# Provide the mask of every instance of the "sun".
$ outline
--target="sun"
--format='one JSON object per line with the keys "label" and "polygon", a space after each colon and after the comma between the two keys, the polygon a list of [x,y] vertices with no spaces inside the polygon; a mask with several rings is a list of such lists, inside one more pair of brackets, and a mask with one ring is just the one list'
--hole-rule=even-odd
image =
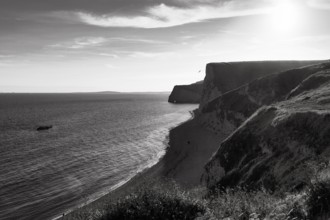
{"label": "sun", "polygon": [[301,9],[298,4],[293,1],[287,0],[278,0],[278,2],[270,13],[271,21],[271,25],[274,30],[275,31],[280,34],[289,33],[290,33],[294,32],[297,28],[301,20]]}

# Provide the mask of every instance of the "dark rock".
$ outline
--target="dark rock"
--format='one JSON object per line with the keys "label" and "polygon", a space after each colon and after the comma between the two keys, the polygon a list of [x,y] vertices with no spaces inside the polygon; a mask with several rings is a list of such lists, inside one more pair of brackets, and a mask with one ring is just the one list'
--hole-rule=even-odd
{"label": "dark rock", "polygon": [[53,126],[52,125],[49,125],[45,126],[40,126],[35,130],[39,131],[42,131],[51,129]]}

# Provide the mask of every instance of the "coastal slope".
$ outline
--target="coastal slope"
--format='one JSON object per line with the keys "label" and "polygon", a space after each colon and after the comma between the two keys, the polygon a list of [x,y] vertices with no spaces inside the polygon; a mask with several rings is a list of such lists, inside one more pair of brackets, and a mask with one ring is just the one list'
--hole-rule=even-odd
{"label": "coastal slope", "polygon": [[[164,164],[163,175],[172,178],[182,185],[189,187],[198,186],[201,182],[201,178],[204,174],[204,166],[210,159],[213,154],[218,150],[220,143],[224,140],[238,127],[259,108],[276,100],[281,100],[292,90],[307,77],[322,69],[322,66],[310,66],[305,69],[293,69],[282,73],[268,74],[264,72],[264,77],[258,78],[253,80],[248,84],[244,84],[237,88],[231,90],[213,99],[202,107],[195,110],[193,119],[171,130],[169,136],[170,142],[170,146],[163,160]],[[232,64],[244,67],[251,66],[255,69],[262,67],[262,62],[245,62]],[[269,69],[276,69],[273,65],[277,64],[281,66],[282,61],[264,62],[265,66],[270,65]],[[298,65],[308,64],[307,61],[296,62],[290,61],[291,62],[283,61],[287,66]],[[268,91],[269,87],[275,91]],[[237,75],[242,74],[237,71]],[[234,84],[239,86],[241,83]]]}
{"label": "coastal slope", "polygon": [[313,65],[305,67],[293,69],[269,75],[256,79],[249,83],[221,95],[204,105],[200,112],[198,119],[201,125],[205,128],[219,135],[220,134],[227,136],[235,130],[239,126],[259,108],[265,105],[284,100],[290,93],[294,89],[306,78],[328,67],[327,64],[320,64],[318,65]]}
{"label": "coastal slope", "polygon": [[[239,95],[237,101],[243,105],[239,108],[235,105],[223,105],[228,102],[224,97],[217,101],[217,109],[221,108],[219,121],[224,120],[229,121],[234,126],[239,125],[238,129],[233,132],[228,138],[221,143],[217,152],[206,165],[203,180],[209,188],[241,186],[252,188],[261,186],[271,190],[276,190],[282,188],[292,190],[302,188],[311,178],[313,164],[317,164],[324,159],[328,159],[330,155],[330,110],[330,62],[288,71],[266,77],[255,81],[236,91]],[[232,115],[225,118],[220,116],[225,115],[233,109]],[[252,116],[244,120],[251,112]]]}

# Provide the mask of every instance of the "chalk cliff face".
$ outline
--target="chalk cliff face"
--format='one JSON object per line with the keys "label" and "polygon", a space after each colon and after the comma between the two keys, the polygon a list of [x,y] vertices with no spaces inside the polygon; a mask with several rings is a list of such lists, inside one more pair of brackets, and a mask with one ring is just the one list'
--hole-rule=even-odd
{"label": "chalk cliff face", "polygon": [[220,95],[237,88],[259,77],[282,71],[290,69],[309,65],[318,63],[321,61],[256,61],[254,62],[241,62],[219,63],[211,63],[207,64],[206,69],[206,75],[204,81],[201,100],[200,105],[200,109],[204,108],[207,103]]}
{"label": "chalk cliff face", "polygon": [[191,103],[196,104],[200,103],[201,96],[202,92],[203,85],[203,81],[200,81],[193,84],[187,85],[178,85],[174,87],[169,97],[168,102],[173,103]]}
{"label": "chalk cliff face", "polygon": [[330,62],[322,64],[286,71],[260,78],[233,91],[224,94],[206,105],[202,110],[201,116],[205,126],[219,133],[231,133],[220,145],[218,150],[207,164],[202,178],[209,188],[224,186],[239,186],[255,187],[262,186],[274,190],[278,188],[295,189],[300,187],[310,179],[310,165],[321,158],[329,159],[330,151]]}
{"label": "chalk cliff face", "polygon": [[323,70],[325,65],[314,65],[303,68],[294,69],[274,74],[272,74],[256,79],[249,83],[221,95],[204,105],[198,118],[201,125],[217,134],[221,133],[222,134],[228,135],[240,125],[258,109],[262,106],[271,104],[271,103],[283,100],[289,95],[291,91],[297,87],[303,80],[317,72]]}
{"label": "chalk cliff face", "polygon": [[[259,183],[266,184],[266,179],[255,182],[240,177],[247,170],[235,167],[238,164],[244,166],[245,152],[240,155],[236,155],[236,151],[229,148],[219,147],[228,137],[232,137],[234,132],[252,115],[259,109],[297,97],[300,93],[319,88],[329,75],[321,71],[328,69],[329,64],[307,65],[323,62],[321,61],[277,61],[263,62],[253,62],[208,64],[204,85],[204,91],[202,99],[206,103],[201,103],[200,108],[195,111],[195,118],[171,130],[169,135],[170,146],[163,160],[164,164],[163,174],[186,186],[191,187],[198,185],[202,181],[212,188],[218,185],[238,185]],[[237,163],[234,167],[224,164],[222,157],[229,158],[227,163]],[[234,168],[238,170],[240,179],[231,173]],[[250,149],[253,155],[255,149],[249,146],[246,151]],[[280,72],[276,71],[285,68],[290,69]],[[295,66],[306,66],[299,68],[292,68]],[[267,126],[265,121],[261,126]],[[259,163],[257,157],[255,164]],[[253,157],[248,156],[248,161]],[[254,163],[253,167],[257,167]]]}

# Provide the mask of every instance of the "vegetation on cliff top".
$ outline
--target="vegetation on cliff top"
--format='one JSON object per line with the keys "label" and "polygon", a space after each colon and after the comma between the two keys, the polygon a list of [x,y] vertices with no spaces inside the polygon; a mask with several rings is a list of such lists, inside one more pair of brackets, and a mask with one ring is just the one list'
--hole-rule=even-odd
{"label": "vegetation on cliff top", "polygon": [[217,219],[236,220],[243,220],[247,219],[252,220],[263,219],[284,220],[297,220],[328,219],[330,208],[330,179],[323,173],[328,173],[328,168],[322,171],[323,178],[314,178],[312,182],[303,190],[299,192],[283,192],[272,193],[262,189],[254,191],[248,191],[242,188],[226,189],[210,192],[201,187],[193,189],[187,190],[182,189],[175,183],[171,181],[157,181],[145,184],[141,187],[131,189],[127,195],[106,204],[101,208],[91,210],[81,209],[64,217],[63,219],[116,220],[129,219],[161,219],[176,220],[180,219],[213,220]]}

